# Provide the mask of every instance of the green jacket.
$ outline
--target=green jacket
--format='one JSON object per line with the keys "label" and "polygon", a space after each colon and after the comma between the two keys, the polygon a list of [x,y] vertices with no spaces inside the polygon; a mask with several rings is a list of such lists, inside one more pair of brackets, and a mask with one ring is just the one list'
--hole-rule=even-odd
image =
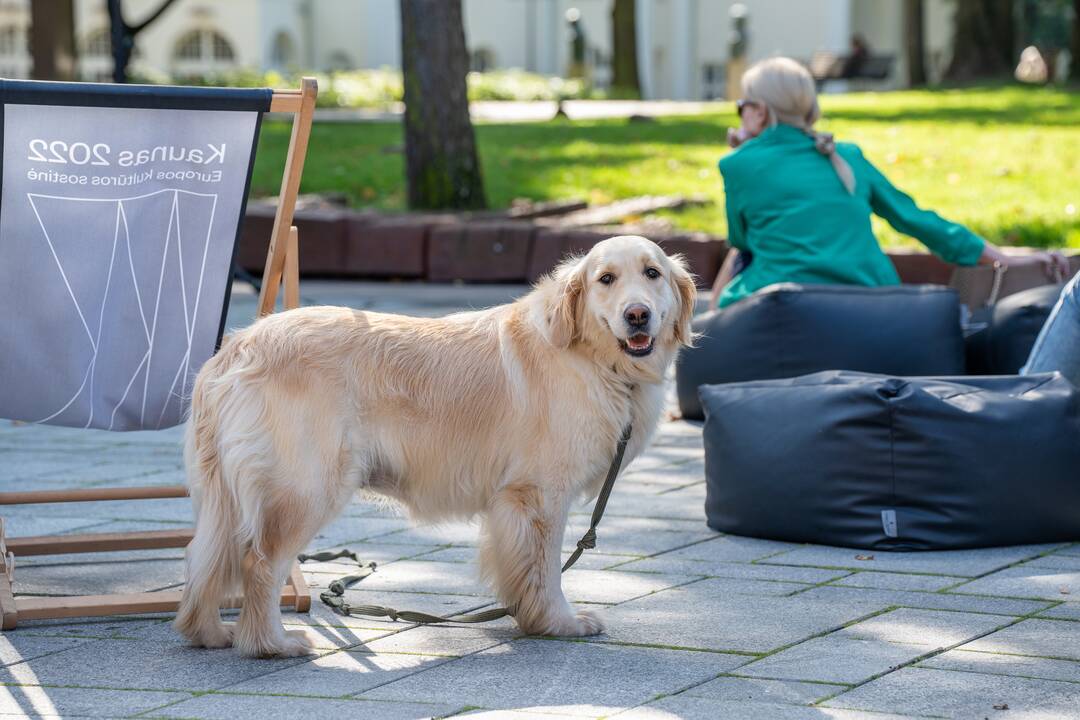
{"label": "green jacket", "polygon": [[870,213],[877,213],[899,231],[917,239],[945,261],[961,265],[976,265],[985,247],[982,239],[961,225],[947,221],[931,211],[920,209],[909,196],[893,186],[852,144],[837,143],[837,150],[852,168],[857,183],[853,196],[846,191],[827,157],[817,151],[811,138],[795,127],[781,124],[768,129],[721,159],[719,165],[724,181],[730,244],[753,253],[752,263],[725,288],[718,305],[724,307],[779,281],[812,284],[896,285],[900,282],[894,266],[881,249],[871,230]]}

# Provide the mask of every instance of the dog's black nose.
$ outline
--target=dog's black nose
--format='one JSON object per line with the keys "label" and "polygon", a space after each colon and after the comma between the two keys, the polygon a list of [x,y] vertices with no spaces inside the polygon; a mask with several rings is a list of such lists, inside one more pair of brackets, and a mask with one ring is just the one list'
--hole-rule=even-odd
{"label": "dog's black nose", "polygon": [[636,328],[642,327],[648,324],[651,314],[649,308],[642,304],[635,304],[626,308],[624,312],[624,318],[629,325]]}

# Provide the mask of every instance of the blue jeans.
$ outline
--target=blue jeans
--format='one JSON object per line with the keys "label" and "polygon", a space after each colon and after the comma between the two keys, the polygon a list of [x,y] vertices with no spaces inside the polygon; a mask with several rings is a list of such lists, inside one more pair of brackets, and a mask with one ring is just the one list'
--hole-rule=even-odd
{"label": "blue jeans", "polygon": [[1076,386],[1080,388],[1080,274],[1077,274],[1066,286],[1036,340],[1027,362],[1020,372],[1024,374],[1059,371]]}

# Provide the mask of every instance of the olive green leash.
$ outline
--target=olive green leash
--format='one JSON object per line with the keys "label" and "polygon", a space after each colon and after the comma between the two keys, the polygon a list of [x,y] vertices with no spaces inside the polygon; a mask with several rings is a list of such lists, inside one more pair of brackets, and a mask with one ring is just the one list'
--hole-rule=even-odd
{"label": "olive green leash", "polygon": [[[360,571],[340,578],[331,583],[326,591],[320,594],[321,601],[339,615],[376,617],[421,624],[456,623],[482,623],[513,615],[513,609],[500,607],[469,614],[463,614],[446,617],[415,611],[401,610],[379,605],[350,605],[343,600],[345,591],[373,573],[376,568],[376,562],[362,563],[354,552],[347,550],[298,555],[298,562],[314,561],[323,562],[345,557],[356,561],[360,566]],[[576,548],[564,564],[561,571],[565,572],[574,565],[586,549],[593,549],[596,545],[596,530],[602,518],[616,478],[620,470],[631,433],[631,426],[627,425],[619,441],[615,454],[593,509],[589,528],[578,542]]]}

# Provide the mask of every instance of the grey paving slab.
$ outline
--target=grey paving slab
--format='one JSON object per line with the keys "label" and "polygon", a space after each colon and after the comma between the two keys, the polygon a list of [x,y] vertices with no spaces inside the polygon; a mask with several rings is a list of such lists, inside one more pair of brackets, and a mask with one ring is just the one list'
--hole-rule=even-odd
{"label": "grey paving slab", "polygon": [[721,562],[748,562],[757,561],[801,546],[790,543],[714,533],[714,537],[709,540],[662,554],[663,558]]}
{"label": "grey paving slab", "polygon": [[806,598],[837,603],[858,602],[873,604],[882,608],[891,606],[975,612],[1013,616],[1019,616],[1037,612],[1050,606],[1046,601],[955,594],[939,592],[934,593],[854,588],[827,585],[809,589],[803,594]]}
{"label": "grey paving slab", "polygon": [[154,559],[156,560],[132,561],[104,564],[64,565],[37,565],[18,568],[14,590],[20,594],[53,595],[73,595],[148,592],[170,587],[183,582],[183,560]]}
{"label": "grey paving slab", "polygon": [[795,680],[854,684],[893,670],[935,650],[932,645],[884,642],[832,635],[812,639],[744,666],[735,672],[740,675]]}
{"label": "grey paving slab", "polygon": [[986,652],[1065,658],[1080,662],[1080,623],[1066,621],[1042,619],[1027,619],[961,646],[961,649]]}
{"label": "grey paving slab", "polygon": [[[705,527],[704,501],[691,494],[684,493],[682,489],[675,492],[659,494],[652,491],[657,487],[664,487],[645,483],[640,484],[626,483],[624,492],[611,496],[604,518],[625,517],[634,517],[681,520],[690,520],[698,522],[700,527]],[[574,514],[586,515],[591,513],[591,508],[577,508]],[[650,492],[633,493],[632,488],[646,488]]]}
{"label": "grey paving slab", "polygon": [[870,713],[754,701],[726,700],[718,701],[681,694],[676,696],[663,698],[642,706],[612,716],[612,720],[715,720],[719,718],[736,718],[743,720],[896,720],[912,717],[904,715]]}
{"label": "grey paving slab", "polygon": [[[74,553],[57,555],[23,556],[17,559],[18,567],[87,564],[118,562],[137,562],[155,559],[169,559],[176,560],[183,559],[184,552],[182,548],[167,548],[163,549],[113,552],[105,553]],[[117,525],[110,524],[94,526],[91,530],[95,532],[101,532],[103,527],[111,530],[120,526],[119,520]]]}
{"label": "grey paving slab", "polygon": [[[454,661],[451,657],[403,653],[397,654],[345,650],[332,653],[283,669],[229,685],[229,692],[344,698],[407,676],[430,669],[440,664]],[[420,700],[442,702],[443,698],[419,695],[406,701]]]}
{"label": "grey paving slab", "polygon": [[[824,703],[829,708],[843,708],[882,712],[902,712],[917,715],[957,718],[1027,718],[1075,720],[1080,702],[1080,685],[1073,683],[913,667],[902,669],[840,695]],[[996,709],[995,705],[1008,707],[1008,712]]]}
{"label": "grey paving slab", "polygon": [[844,685],[724,676],[686,690],[682,695],[726,701],[747,701],[788,704],[810,704],[846,689]]}
{"label": "grey paving slab", "polygon": [[[674,693],[717,675],[745,661],[743,657],[712,653],[692,653],[661,649],[619,647],[550,640],[516,640],[457,660],[365,693],[365,697],[388,700],[434,699],[453,704],[477,704],[490,709],[522,709],[523,701],[536,708],[565,705],[623,707],[641,703],[661,693]],[[587,672],[588,682],[573,682],[574,678],[583,677],[583,671]],[[529,688],[523,698],[522,688]]]}
{"label": "grey paving slab", "polygon": [[15,632],[5,632],[0,638],[0,664],[7,666],[24,662],[74,648],[84,643],[83,639],[66,637],[51,637]]}
{"label": "grey paving slab", "polygon": [[[883,609],[881,602],[862,602],[857,599],[843,603],[805,597],[805,593],[781,597],[732,593],[732,584],[756,582],[712,579],[656,593],[606,610],[606,633],[592,640],[599,641],[758,653],[765,653],[815,635],[838,629],[842,625]],[[757,580],[764,589],[778,584]]]}
{"label": "grey paving slab", "polygon": [[1066,602],[1056,606],[1047,609],[1039,613],[1039,617],[1046,617],[1069,620],[1080,621],[1080,601],[1076,602]]}
{"label": "grey paving slab", "polygon": [[[473,710],[454,717],[470,718],[468,720],[565,720],[569,717],[590,718],[599,718],[609,716],[612,709],[606,708],[573,707],[571,712],[562,712],[564,707],[560,706],[557,712],[542,712],[531,710]],[[592,710],[596,710],[595,714]]]}
{"label": "grey paving slab", "polygon": [[878,570],[898,572],[934,573],[959,576],[976,577],[1034,557],[1059,547],[1058,545],[1030,545],[1010,547],[952,551],[902,552],[873,551],[821,546],[806,546],[768,558],[762,562],[779,564],[850,568],[856,570]]}
{"label": "grey paving slab", "polygon": [[900,608],[843,628],[835,635],[864,640],[931,645],[937,648],[953,646],[1003,627],[1013,622],[1011,618],[983,614]]}
{"label": "grey paving slab", "polygon": [[364,644],[363,649],[372,653],[407,653],[437,656],[458,657],[482,650],[522,636],[521,632],[510,618],[506,618],[482,626],[420,626],[398,632]]}
{"label": "grey paving slab", "polygon": [[95,531],[95,527],[101,525],[105,520],[95,517],[53,517],[44,513],[39,509],[37,514],[4,514],[5,534],[11,537],[38,535],[67,534],[74,532]]}
{"label": "grey paving slab", "polygon": [[668,484],[680,486],[693,482],[703,481],[705,477],[704,459],[696,459],[675,464],[644,463],[639,467],[631,465],[621,478],[619,482],[642,482]]}
{"label": "grey paving slab", "polygon": [[933,652],[958,644],[999,627],[1008,621],[1000,616],[920,610],[901,609],[880,615],[846,627],[827,636],[815,638],[749,664],[735,671],[738,675],[843,683],[859,683]]}
{"label": "grey paving slab", "polygon": [[[171,642],[131,640],[100,640],[87,642],[75,641],[76,647],[27,662],[0,668],[0,682],[24,684],[71,685],[105,688],[161,690],[208,690],[223,687],[305,661],[301,658],[258,660],[239,657],[232,649],[210,650],[185,647],[178,638]],[[60,641],[60,638],[34,638],[38,640]]]}
{"label": "grey paving slab", "polygon": [[[455,546],[451,547],[433,548],[422,554],[411,559],[427,561],[456,563],[474,568],[472,571],[475,575],[478,561],[478,553],[476,548],[470,547]],[[634,556],[604,554],[591,549],[579,557],[574,566],[574,570],[604,570],[634,559]],[[403,547],[421,547],[419,546],[399,546]]]}
{"label": "grey paving slab", "polygon": [[189,524],[193,522],[193,513],[190,498],[175,498],[146,501],[123,501],[68,503],[57,503],[46,505],[9,506],[4,508],[4,518],[20,518],[28,516],[39,516],[55,518],[79,518],[98,523],[109,520],[120,519],[135,519],[185,523]]}
{"label": "grey paving slab", "polygon": [[469,523],[449,523],[436,526],[413,527],[381,537],[381,541],[397,544],[434,545],[456,545],[473,546],[477,543],[480,531],[478,525]]}
{"label": "grey paving slab", "polygon": [[1021,567],[1032,567],[1049,568],[1074,571],[1080,571],[1080,556],[1060,553],[1054,553],[1024,563]]}
{"label": "grey paving slab", "polygon": [[832,584],[851,587],[891,590],[932,592],[966,582],[967,578],[955,576],[929,575],[867,571],[861,571],[836,579]]}
{"label": "grey paving slab", "polygon": [[278,720],[309,720],[314,717],[339,717],[344,718],[363,717],[381,720],[425,720],[429,718],[444,717],[460,709],[449,705],[386,702],[355,700],[330,700],[295,697],[232,695],[215,693],[202,696],[146,714],[146,718],[197,718],[201,720],[234,720],[241,718],[261,716]]}
{"label": "grey paving slab", "polygon": [[1026,564],[1022,566],[1007,568],[956,587],[951,592],[1056,600],[1067,600],[1073,597],[1080,597],[1080,569],[1072,570],[1042,567]]}
{"label": "grey paving slab", "polygon": [[167,621],[156,619],[135,619],[120,616],[103,620],[62,621],[56,620],[48,622],[40,621],[30,621],[20,622],[16,633],[12,633],[12,637],[27,635],[46,637],[63,637],[93,639],[133,639],[145,637],[147,633],[162,626],[169,626]]}
{"label": "grey paving slab", "polygon": [[[314,649],[326,651],[357,647],[364,648],[366,643],[386,636],[396,630],[393,626],[380,629],[327,627],[309,626],[304,629]],[[168,643],[183,642],[170,621],[159,622],[133,631],[129,631],[122,636],[141,640]],[[236,616],[227,616],[226,622],[235,622]]]}
{"label": "grey paving slab", "polygon": [[668,554],[655,557],[629,561],[619,565],[614,569],[620,572],[643,573],[673,573],[696,576],[768,580],[815,584],[843,578],[851,573],[846,570],[830,570],[808,567],[783,566],[730,562],[719,562],[677,559]]}
{"label": "grey paving slab", "polygon": [[[434,593],[442,595],[489,595],[490,591],[479,579],[474,568],[458,564],[434,562],[418,560],[402,560],[378,567],[374,573],[363,580],[359,588],[366,592],[407,592]],[[334,579],[333,575],[326,574],[313,577],[313,581],[317,587],[324,587]]]}
{"label": "grey paving slab", "polygon": [[1080,683],[1080,661],[1052,659],[1019,655],[1009,655],[955,649],[930,658],[918,664],[923,667],[987,674],[996,674],[1020,677],[1059,680]]}
{"label": "grey paving slab", "polygon": [[[323,549],[358,542],[395,533],[411,526],[410,522],[403,518],[363,517],[341,517],[320,530],[309,544],[308,548]],[[388,539],[388,543],[398,543],[402,541]]]}
{"label": "grey paving slab", "polygon": [[190,698],[191,694],[150,691],[138,691],[45,687],[29,685],[17,686],[0,686],[0,716],[38,717],[43,718],[84,717],[116,717],[129,716]]}
{"label": "grey paving slab", "polygon": [[[702,523],[691,521],[629,517],[606,517],[597,532],[597,549],[605,553],[644,556],[652,555],[672,550],[716,537],[717,533],[709,529]],[[563,551],[570,552],[575,548],[578,540],[589,527],[589,519],[585,516],[571,516],[564,536]]]}
{"label": "grey paving slab", "polygon": [[653,574],[647,575],[598,570],[578,569],[577,565],[562,576],[562,585],[565,596],[572,602],[605,603],[621,603],[668,588],[685,584],[697,579],[689,576],[670,574]]}

